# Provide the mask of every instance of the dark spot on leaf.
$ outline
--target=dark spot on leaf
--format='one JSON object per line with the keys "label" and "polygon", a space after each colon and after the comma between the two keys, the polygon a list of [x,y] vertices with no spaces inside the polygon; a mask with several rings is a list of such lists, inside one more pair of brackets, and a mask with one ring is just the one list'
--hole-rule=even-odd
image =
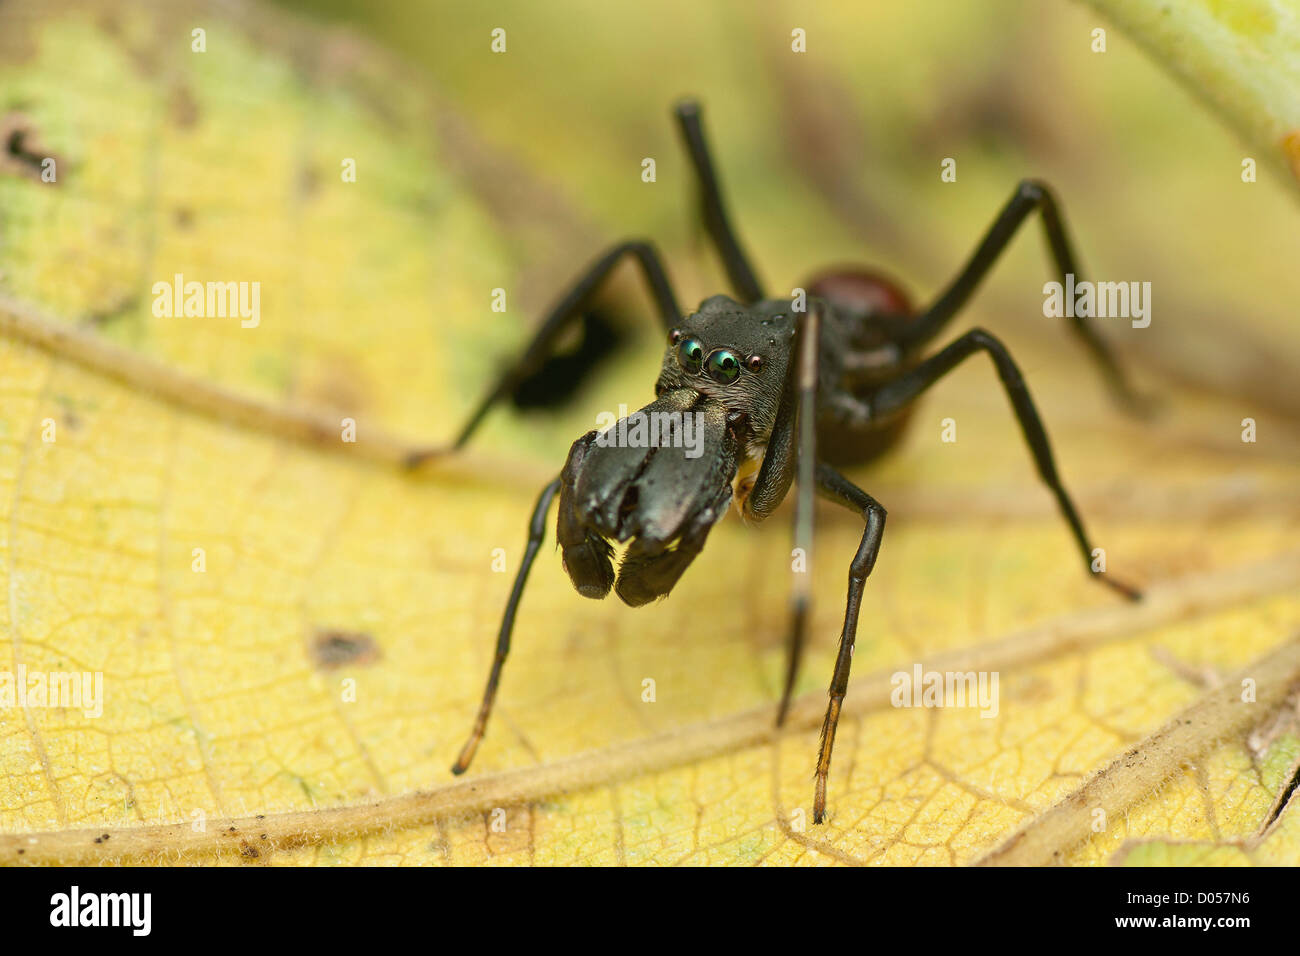
{"label": "dark spot on leaf", "polygon": [[199,117],[199,110],[197,102],[189,88],[182,84],[174,87],[169,98],[169,114],[172,120],[178,128],[185,129],[191,128],[197,124]]}
{"label": "dark spot on leaf", "polygon": [[101,307],[91,310],[86,313],[84,321],[89,324],[98,328],[102,328],[114,325],[120,325],[133,321],[138,324],[140,320],[141,299],[137,294],[104,303]]}
{"label": "dark spot on leaf", "polygon": [[[131,64],[141,76],[154,81],[160,72],[160,59],[161,45],[145,37],[136,35],[137,31],[127,31],[118,12],[110,9],[101,15],[98,21],[99,27],[128,58]],[[124,16],[131,17],[129,10],[123,10]]]}
{"label": "dark spot on leaf", "polygon": [[[372,387],[365,381],[363,373],[357,368],[353,357],[340,354],[326,354],[300,372],[289,373],[282,365],[268,364],[258,370],[260,376],[286,391],[286,398],[314,407],[319,407],[359,421],[367,408]],[[323,425],[317,438],[337,447],[340,435],[338,426]]]}
{"label": "dark spot on leaf", "polygon": [[[56,175],[62,172],[63,163],[40,143],[38,135],[30,120],[20,113],[11,113],[0,119],[0,172],[23,176],[41,182],[44,161],[48,158],[55,161]],[[57,185],[60,180],[56,178],[50,185]]]}
{"label": "dark spot on leaf", "polygon": [[299,168],[297,180],[298,197],[301,201],[309,199],[319,191],[320,185],[320,172],[313,166],[304,165]]}
{"label": "dark spot on leaf", "polygon": [[331,670],[346,666],[366,665],[374,663],[380,656],[380,649],[372,636],[367,633],[322,628],[316,631],[310,642],[309,655],[318,668]]}
{"label": "dark spot on leaf", "polygon": [[174,211],[174,221],[178,229],[187,230],[193,227],[194,220],[193,211],[187,207],[177,207]]}
{"label": "dark spot on leaf", "polygon": [[69,396],[61,394],[56,397],[61,413],[60,417],[62,425],[74,432],[80,430],[82,422],[74,402]]}

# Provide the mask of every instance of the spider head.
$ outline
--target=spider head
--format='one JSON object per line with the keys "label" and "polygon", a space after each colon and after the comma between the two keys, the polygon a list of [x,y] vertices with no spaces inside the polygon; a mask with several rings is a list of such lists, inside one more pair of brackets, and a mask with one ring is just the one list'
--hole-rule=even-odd
{"label": "spider head", "polygon": [[768,300],[746,306],[724,295],[710,297],[671,330],[656,391],[658,395],[672,389],[687,389],[708,397],[734,414],[744,414],[758,442],[766,441],[776,416],[796,327],[788,301]]}

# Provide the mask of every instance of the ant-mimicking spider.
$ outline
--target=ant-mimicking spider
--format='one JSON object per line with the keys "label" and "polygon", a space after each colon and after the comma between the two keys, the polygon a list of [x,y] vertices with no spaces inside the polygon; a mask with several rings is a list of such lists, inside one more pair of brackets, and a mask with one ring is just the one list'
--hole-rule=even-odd
{"label": "ant-mimicking spider", "polygon": [[[483,736],[495,697],[524,585],[544,536],[545,518],[558,492],[557,538],[566,571],[580,595],[604,599],[612,588],[627,605],[640,606],[667,595],[704,545],[708,533],[735,500],[745,518],[759,522],[776,510],[797,478],[794,544],[810,553],[814,492],[860,514],[866,526],[849,570],[846,608],[817,760],[814,823],[823,822],[831,754],[848,678],[864,588],[879,553],[887,514],[883,506],[836,469],[871,461],[896,443],[918,396],[965,359],[981,351],[991,358],[1043,481],[1054,495],[1090,573],[1132,601],[1140,592],[1093,567],[1092,548],[1080,518],[1057,473],[1046,433],[1021,373],[1005,346],[987,330],[973,328],[927,358],[921,351],[963,307],[1025,219],[1038,211],[1060,280],[1079,273],[1056,200],[1044,182],[1022,180],[962,270],[928,308],[915,312],[897,284],[878,272],[859,268],[829,269],[806,284],[806,309],[791,300],[767,298],[728,220],[695,101],[684,101],[674,112],[699,184],[704,227],[718,251],[736,298],[715,294],[683,316],[657,251],[646,241],[619,242],[594,263],[548,313],[521,357],[503,372],[460,430],[451,449],[462,448],[494,404],[513,393],[553,352],[561,336],[581,321],[597,290],[623,258],[631,256],[641,269],[669,341],[652,402],[635,416],[697,416],[705,453],[692,457],[677,447],[612,444],[592,430],[574,442],[560,475],[543,488],[532,513],[526,548],[505,609],[490,674],[472,731],[452,769],[458,775],[467,769]],[[787,669],[776,724],[785,720],[804,644],[810,589],[804,573],[792,588]],[[1142,407],[1110,349],[1083,316],[1070,316],[1072,330],[1086,346],[1116,397],[1132,411]],[[616,573],[611,542],[628,543]],[[412,466],[442,452],[432,449],[411,455]],[[758,469],[737,479],[745,465]]]}

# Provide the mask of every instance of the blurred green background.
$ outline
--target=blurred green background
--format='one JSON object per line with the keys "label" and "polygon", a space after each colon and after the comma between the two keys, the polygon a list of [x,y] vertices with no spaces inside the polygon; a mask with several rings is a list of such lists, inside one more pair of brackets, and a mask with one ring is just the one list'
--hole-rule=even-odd
{"label": "blurred green background", "polygon": [[[1241,182],[1241,161],[1253,151],[1137,46],[1086,6],[1065,0],[879,3],[661,3],[641,5],[591,2],[421,3],[402,0],[302,0],[284,5],[363,32],[407,58],[504,164],[483,163],[471,176],[492,205],[511,210],[523,292],[535,312],[606,242],[628,235],[649,236],[668,249],[686,303],[721,288],[721,277],[692,220],[687,174],[667,110],[683,93],[701,97],[735,218],[770,288],[785,291],[830,261],[871,262],[897,273],[922,301],[952,275],[1019,178],[1034,174],[1056,185],[1086,269],[1095,279],[1152,281],[1154,318],[1150,329],[1105,326],[1131,360],[1156,373],[1254,403],[1261,414],[1296,418],[1300,403],[1289,377],[1300,358],[1296,303],[1300,234],[1292,188],[1262,163],[1257,184]],[[1039,309],[1048,264],[1037,234],[1020,239],[985,288],[973,317],[1068,350],[1074,346]],[[945,156],[958,159],[958,183],[941,184],[938,165]],[[658,184],[640,182],[640,161],[649,155],[658,161]],[[507,52],[490,53],[490,33],[506,29]],[[807,53],[791,52],[791,30],[806,30]],[[1093,52],[1093,30],[1106,28],[1107,52]]]}

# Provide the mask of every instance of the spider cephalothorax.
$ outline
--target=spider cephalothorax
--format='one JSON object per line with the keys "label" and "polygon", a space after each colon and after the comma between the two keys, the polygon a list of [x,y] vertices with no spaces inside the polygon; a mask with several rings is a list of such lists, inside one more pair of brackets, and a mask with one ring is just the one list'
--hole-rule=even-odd
{"label": "spider cephalothorax", "polygon": [[772,429],[783,389],[796,328],[795,315],[788,300],[764,300],[747,306],[721,294],[704,300],[697,311],[685,317],[670,330],[662,368],[654,389],[657,395],[674,388],[692,389],[721,403],[730,411],[744,416],[754,439],[765,443]]}

